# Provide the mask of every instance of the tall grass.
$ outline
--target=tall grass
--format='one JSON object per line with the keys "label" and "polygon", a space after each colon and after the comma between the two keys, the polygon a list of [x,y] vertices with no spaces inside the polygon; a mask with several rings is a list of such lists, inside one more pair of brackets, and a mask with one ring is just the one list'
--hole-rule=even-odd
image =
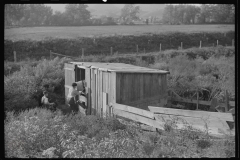
{"label": "tall grass", "polygon": [[196,132],[188,127],[179,131],[170,126],[172,130],[167,129],[164,131],[152,133],[144,132],[136,125],[124,125],[114,118],[103,119],[95,116],[84,116],[80,114],[71,115],[64,115],[59,111],[54,112],[44,109],[35,108],[19,113],[21,114],[16,115],[12,112],[7,112],[7,116],[4,122],[5,154],[5,157],[9,158],[13,157],[22,158],[91,158],[151,158],[169,157],[190,158],[212,157],[216,158],[233,157],[235,153],[234,143],[234,139],[229,138],[225,140],[221,140],[213,139],[202,133]]}

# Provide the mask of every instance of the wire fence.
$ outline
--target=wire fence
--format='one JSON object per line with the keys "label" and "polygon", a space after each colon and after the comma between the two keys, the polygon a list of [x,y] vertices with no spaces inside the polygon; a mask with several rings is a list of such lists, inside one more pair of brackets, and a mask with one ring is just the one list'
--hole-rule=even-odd
{"label": "wire fence", "polygon": [[[74,56],[71,56],[67,55],[67,54],[71,54],[71,52],[67,52],[66,55],[50,51],[50,60],[54,55],[56,56],[72,58],[72,59],[84,61],[85,60],[85,56],[117,56],[117,55],[121,56],[125,55],[130,56],[134,56],[148,53],[155,52],[161,53],[166,50],[169,50],[169,48],[165,48],[167,44],[161,43],[156,43],[150,44],[148,39],[148,41],[147,46],[143,46],[136,44],[134,45],[130,44],[130,46],[124,46],[127,48],[123,51],[120,50],[122,49],[116,46],[110,46],[109,49],[103,48],[105,49],[101,49],[89,48],[82,48],[80,49],[80,53],[78,57]],[[199,45],[194,47],[196,48],[211,47],[216,47],[222,45],[220,41],[216,40],[214,45],[214,42],[212,46],[211,46],[204,44],[203,41],[199,41]],[[176,48],[177,47],[170,48],[180,50],[187,49],[190,47],[187,45],[180,41],[178,44],[180,45]],[[17,52],[14,48],[13,54],[13,58],[14,62],[17,62],[17,58],[21,58],[22,53],[20,52],[19,56],[18,54],[17,56]],[[232,39],[232,43],[225,44],[225,47],[231,46],[234,47],[235,45],[235,41],[236,40]],[[27,55],[30,56],[32,55]]]}

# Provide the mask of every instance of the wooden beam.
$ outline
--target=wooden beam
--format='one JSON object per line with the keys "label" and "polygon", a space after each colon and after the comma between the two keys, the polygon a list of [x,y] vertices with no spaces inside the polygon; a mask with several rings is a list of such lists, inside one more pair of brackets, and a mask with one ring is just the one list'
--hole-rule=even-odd
{"label": "wooden beam", "polygon": [[221,129],[225,132],[227,133],[230,129],[226,121],[222,121],[221,119],[211,118],[207,120],[205,120],[201,118],[191,117],[179,116],[173,115],[159,114],[155,114],[155,118],[158,120],[163,120],[161,121],[166,122],[168,120],[173,120],[173,119],[177,120],[177,123],[180,124],[184,124],[185,121],[193,127],[202,128],[200,129],[205,129],[205,125],[206,123],[208,127],[215,130]]}
{"label": "wooden beam", "polygon": [[143,71],[139,70],[112,70],[110,69],[107,71],[114,72],[129,73],[149,73],[164,74],[170,74],[170,72],[166,71],[167,72],[159,71],[149,71],[145,70],[147,71],[141,70]]}
{"label": "wooden beam", "polygon": [[229,101],[228,92],[229,91],[225,90],[225,110],[226,112],[229,111]]}
{"label": "wooden beam", "polygon": [[140,115],[146,117],[153,119],[154,119],[155,116],[154,115],[152,112],[141,109],[140,109],[133,107],[132,107],[125,105],[114,103],[113,106],[114,109],[122,110],[123,111],[129,112]]}
{"label": "wooden beam", "polygon": [[[173,101],[183,102],[188,103],[197,103],[197,100],[193,100],[179,97],[169,97],[171,98],[167,97]],[[205,101],[199,100],[199,104],[206,105],[211,105],[211,101]],[[235,101],[229,101],[229,105],[232,106],[236,107],[235,106]],[[219,105],[223,106],[227,105],[224,103],[219,103]]]}
{"label": "wooden beam", "polygon": [[[175,97],[170,98],[174,101],[182,102],[189,103],[197,103],[197,100],[192,100],[183,98]],[[206,105],[211,105],[211,102],[209,101],[205,101],[199,100],[199,104]]]}
{"label": "wooden beam", "polygon": [[[111,78],[111,92],[112,94],[111,97],[112,95],[111,100],[112,105],[114,103],[116,103],[116,73],[114,72],[112,72],[110,76],[111,76],[110,80]],[[113,111],[111,107],[111,109],[111,114]],[[114,116],[113,114],[112,116]]]}
{"label": "wooden beam", "polygon": [[228,121],[233,122],[233,117],[231,113],[224,113],[216,112],[198,111],[189,110],[177,109],[173,109],[169,108],[159,107],[148,106],[149,110],[154,113],[166,114],[171,115],[176,115],[188,117],[205,118],[203,119],[210,118],[218,118],[224,121]]}
{"label": "wooden beam", "polygon": [[142,130],[150,131],[155,132],[156,132],[156,128],[143,124],[140,125],[140,126]]}
{"label": "wooden beam", "polygon": [[197,88],[197,111],[199,108],[199,92]]}
{"label": "wooden beam", "polygon": [[100,111],[101,107],[100,109],[100,74],[98,70],[99,69],[96,69],[97,75],[97,83],[96,88],[97,86],[97,97],[96,95],[97,99],[97,110],[98,114],[96,114],[100,116],[101,111],[100,113]]}
{"label": "wooden beam", "polygon": [[103,92],[103,108],[102,106],[103,110],[103,116],[105,119],[106,115],[107,103],[107,93]]}
{"label": "wooden beam", "polygon": [[155,120],[144,117],[128,112],[122,111],[123,110],[113,109],[113,113],[116,115],[126,118],[142,123],[153,127],[156,128],[163,129],[164,123],[162,122],[155,121]]}
{"label": "wooden beam", "polygon": [[[206,131],[205,125],[204,121],[203,121],[199,118],[187,117],[181,117],[184,119],[195,129],[197,129],[203,132]],[[230,132],[230,130],[228,130],[229,127],[225,125],[222,125],[226,127],[223,127],[219,128],[215,126],[212,126],[215,124],[211,123],[211,126],[207,125],[209,126],[208,131],[209,134],[214,135],[222,135],[221,130],[223,133],[227,133],[226,134]],[[158,122],[160,122],[167,123],[165,122],[169,120],[171,121],[173,117],[167,115],[159,114],[161,115],[156,115],[155,117]],[[186,128],[186,124],[181,122],[182,121],[177,121],[176,125],[172,127],[175,127],[175,129],[182,129]],[[220,129],[221,131],[219,131]]]}
{"label": "wooden beam", "polygon": [[235,101],[229,101],[229,105],[232,106],[236,107],[235,106]]}
{"label": "wooden beam", "polygon": [[110,82],[109,78],[110,72],[105,72],[107,73],[106,76],[106,88],[107,96],[107,100],[106,104],[107,104],[106,108],[106,112],[107,116],[109,116],[109,112],[110,108],[109,110],[110,106],[109,108],[110,96]]}
{"label": "wooden beam", "polygon": [[103,75],[102,71],[99,71],[100,75],[99,73],[100,79],[100,83],[99,88],[100,86],[99,94],[100,98],[99,96],[100,106],[100,114],[102,118],[103,115],[103,105],[102,107],[103,103],[103,89],[102,91],[103,87],[103,78],[102,73]]}
{"label": "wooden beam", "polygon": [[[132,105],[143,103],[149,102],[162,99],[162,96],[161,95],[157,95],[159,96],[149,97],[135,101],[131,101],[125,102],[126,104],[131,106]],[[139,91],[142,92],[143,95],[143,91],[140,87],[141,90]]]}

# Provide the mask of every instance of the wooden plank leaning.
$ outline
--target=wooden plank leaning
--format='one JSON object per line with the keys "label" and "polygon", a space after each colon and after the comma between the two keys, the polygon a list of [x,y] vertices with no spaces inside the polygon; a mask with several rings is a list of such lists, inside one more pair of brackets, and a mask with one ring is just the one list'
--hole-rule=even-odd
{"label": "wooden plank leaning", "polygon": [[233,117],[231,113],[208,112],[204,111],[194,111],[178,109],[165,108],[161,107],[153,107],[149,106],[150,111],[155,113],[155,117],[157,121],[160,121],[165,122],[169,120],[177,120],[177,128],[179,129],[189,124],[190,125],[194,128],[199,130],[204,131],[207,129],[210,134],[215,135],[230,134],[228,133],[233,134],[228,125],[226,122],[227,121],[233,122]]}
{"label": "wooden plank leaning", "polygon": [[228,121],[233,122],[233,117],[231,113],[225,113],[215,112],[199,111],[185,110],[179,109],[175,109],[160,107],[148,106],[150,107],[148,107],[151,112],[156,113],[172,115],[176,115],[189,117],[204,118],[218,118],[224,121]]}
{"label": "wooden plank leaning", "polygon": [[154,113],[152,113],[152,112],[141,109],[140,109],[133,107],[132,107],[125,105],[115,103],[111,105],[114,107],[112,108],[124,111],[129,112],[140,115],[141,116],[148,117],[146,118],[154,119]]}
{"label": "wooden plank leaning", "polygon": [[114,115],[115,115],[126,118],[132,120],[145,124],[146,124],[155,128],[161,129],[165,128],[164,127],[163,128],[164,124],[163,122],[159,122],[155,120],[145,117],[135,114],[121,110],[114,108],[113,107],[113,111]]}

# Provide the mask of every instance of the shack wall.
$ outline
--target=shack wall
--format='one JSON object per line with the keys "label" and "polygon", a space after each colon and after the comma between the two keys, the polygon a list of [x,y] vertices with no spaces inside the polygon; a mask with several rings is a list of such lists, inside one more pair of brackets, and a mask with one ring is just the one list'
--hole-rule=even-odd
{"label": "shack wall", "polygon": [[148,110],[148,105],[152,105],[158,103],[159,103],[165,99],[166,99],[167,93],[167,87],[166,74],[146,73],[117,73],[116,78],[116,102],[121,104],[130,105],[134,107],[135,107],[143,109]]}
{"label": "shack wall", "polygon": [[105,117],[112,114],[112,111],[110,107],[109,106],[110,103],[117,102],[115,101],[116,97],[116,90],[114,86],[116,86],[116,73],[114,72],[103,71],[98,69],[99,68],[91,68],[91,85],[90,89],[91,97],[91,102],[90,107],[91,105],[91,114],[94,115],[98,115],[104,117]]}
{"label": "shack wall", "polygon": [[67,101],[67,96],[70,88],[71,88],[73,82],[75,82],[75,76],[74,65],[72,64],[67,64],[66,62],[64,67],[65,73],[65,103],[67,102],[66,99]]}
{"label": "shack wall", "polygon": [[[78,66],[85,69],[85,75],[87,86],[86,88],[87,92],[88,102],[87,100],[88,110],[88,114],[103,116],[103,117],[112,116],[112,111],[111,104],[116,103],[123,104],[147,110],[149,105],[155,105],[167,99],[167,87],[166,74],[156,73],[139,73],[134,72],[128,73],[110,71],[107,69],[91,66]],[[71,88],[72,83],[75,82],[75,64],[69,64],[65,63],[65,98],[68,94],[69,88]]]}

